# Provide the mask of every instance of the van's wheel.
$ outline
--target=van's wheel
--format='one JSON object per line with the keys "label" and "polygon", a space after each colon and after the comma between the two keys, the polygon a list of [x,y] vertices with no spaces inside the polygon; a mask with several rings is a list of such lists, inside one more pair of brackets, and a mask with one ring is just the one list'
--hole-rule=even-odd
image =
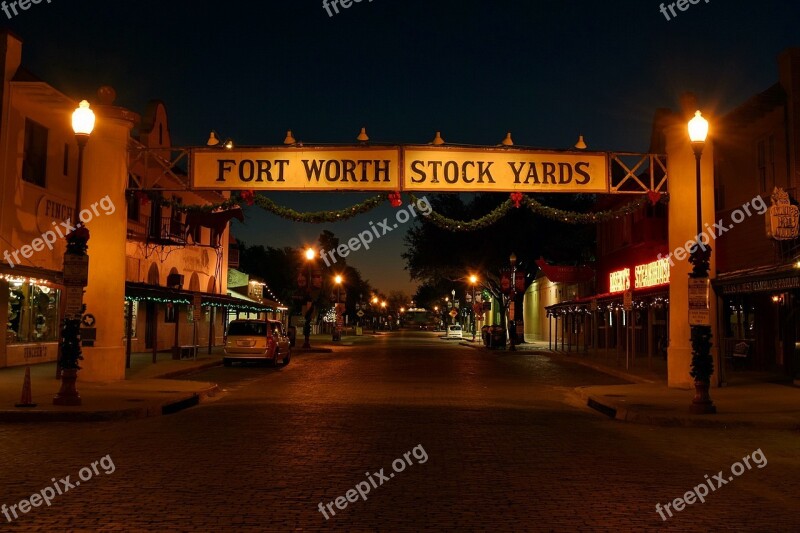
{"label": "van's wheel", "polygon": [[285,366],[289,364],[291,356],[291,348],[289,348],[286,353],[285,357],[283,359],[283,366]]}

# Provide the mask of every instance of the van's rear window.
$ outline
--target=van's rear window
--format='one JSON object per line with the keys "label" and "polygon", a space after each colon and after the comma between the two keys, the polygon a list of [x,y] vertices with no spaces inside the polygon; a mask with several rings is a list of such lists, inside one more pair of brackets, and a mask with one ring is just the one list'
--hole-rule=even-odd
{"label": "van's rear window", "polygon": [[241,322],[232,322],[229,326],[228,335],[253,336],[265,336],[267,331],[267,324],[262,321],[243,321]]}

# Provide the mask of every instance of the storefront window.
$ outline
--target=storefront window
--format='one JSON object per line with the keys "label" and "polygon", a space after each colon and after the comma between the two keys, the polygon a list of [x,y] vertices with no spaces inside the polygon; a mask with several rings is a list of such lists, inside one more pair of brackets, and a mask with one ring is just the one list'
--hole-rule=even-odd
{"label": "storefront window", "polygon": [[60,291],[46,286],[25,282],[11,281],[9,285],[9,300],[6,338],[8,344],[38,342],[58,342],[59,320],[58,315]]}

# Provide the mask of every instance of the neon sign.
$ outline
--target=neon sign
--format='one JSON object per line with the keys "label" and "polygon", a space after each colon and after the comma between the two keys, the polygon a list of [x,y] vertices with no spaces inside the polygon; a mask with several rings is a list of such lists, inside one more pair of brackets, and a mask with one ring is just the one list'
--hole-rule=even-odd
{"label": "neon sign", "polygon": [[623,292],[630,289],[630,269],[627,268],[610,273],[610,292],[612,293]]}
{"label": "neon sign", "polygon": [[644,288],[667,284],[670,282],[670,268],[669,259],[665,258],[643,265],[639,265],[635,267],[635,288]]}
{"label": "neon sign", "polygon": [[[668,257],[647,264],[637,265],[634,269],[635,276],[634,283],[634,288],[639,289],[669,284],[670,280],[670,266]],[[631,288],[631,270],[628,268],[612,272],[609,274],[609,293],[615,293],[623,292]]]}

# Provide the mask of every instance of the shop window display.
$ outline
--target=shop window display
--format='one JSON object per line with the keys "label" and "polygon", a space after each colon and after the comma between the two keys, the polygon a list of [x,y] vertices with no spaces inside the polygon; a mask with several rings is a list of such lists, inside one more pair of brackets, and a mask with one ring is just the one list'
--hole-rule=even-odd
{"label": "shop window display", "polygon": [[39,285],[27,282],[10,282],[6,338],[7,344],[31,343],[36,342],[54,342],[58,341],[59,320],[58,315],[60,291],[43,285]]}

